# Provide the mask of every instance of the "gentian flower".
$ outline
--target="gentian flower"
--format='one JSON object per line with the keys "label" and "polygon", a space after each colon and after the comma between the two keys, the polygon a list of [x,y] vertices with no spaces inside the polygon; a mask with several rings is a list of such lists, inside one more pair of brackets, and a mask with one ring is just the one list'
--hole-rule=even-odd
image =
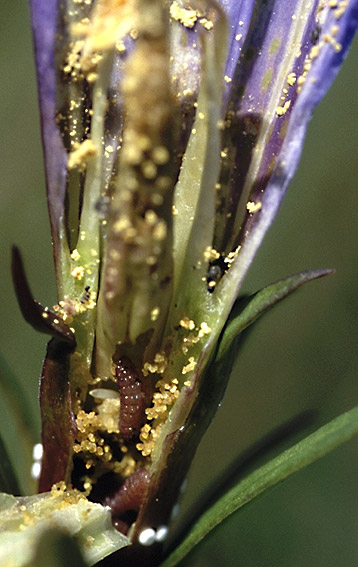
{"label": "gentian flower", "polygon": [[[197,446],[224,393],[234,356],[233,342],[239,330],[229,325],[245,309],[237,300],[244,277],[268,229],[276,215],[299,160],[307,126],[314,109],[331,84],[345,56],[358,22],[358,1],[319,0],[186,2],[154,0],[81,0],[70,2],[30,0],[38,80],[49,210],[59,300],[53,312],[33,301],[17,250],[14,254],[14,279],[22,311],[34,328],[52,335],[43,367],[40,390],[43,457],[38,491],[46,493],[61,483],[84,494],[90,501],[110,506],[115,527],[129,539],[128,561],[156,561],[168,530],[170,517]],[[326,272],[315,272],[295,278],[292,288]],[[240,329],[258,316],[261,308],[249,315]]]}

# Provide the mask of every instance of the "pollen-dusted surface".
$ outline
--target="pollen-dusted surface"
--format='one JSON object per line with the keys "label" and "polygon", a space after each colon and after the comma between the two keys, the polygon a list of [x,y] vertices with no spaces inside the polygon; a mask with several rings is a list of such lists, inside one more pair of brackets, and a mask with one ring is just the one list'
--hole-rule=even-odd
{"label": "pollen-dusted surface", "polygon": [[169,382],[165,382],[164,380],[160,380],[156,383],[152,401],[152,406],[146,409],[145,412],[149,423],[145,423],[142,428],[139,437],[140,441],[136,446],[141,453],[145,457],[149,456],[153,450],[161,429],[168,417],[169,411],[179,396],[178,384],[178,380],[174,378]]}
{"label": "pollen-dusted surface", "polygon": [[[282,157],[296,107],[320,76],[314,72],[326,56],[339,58],[342,49],[340,27],[350,1],[331,0],[272,2],[251,3],[172,0],[75,0],[60,3],[55,39],[56,99],[51,114],[63,151],[64,191],[50,192],[59,291],[54,325],[64,320],[76,337],[76,350],[68,356],[68,411],[71,434],[65,456],[64,477],[93,501],[110,504],[119,529],[136,534],[143,546],[159,541],[167,535],[167,515],[162,524],[143,523],[143,500],[148,482],[154,491],[160,474],[166,475],[167,458],[178,439],[186,439],[191,419],[203,397],[214,398],[212,392],[205,392],[205,373],[242,278],[261,235],[256,233],[273,206],[269,201],[272,180],[279,186],[280,176],[287,175]],[[50,312],[43,310],[41,316],[47,320]]]}

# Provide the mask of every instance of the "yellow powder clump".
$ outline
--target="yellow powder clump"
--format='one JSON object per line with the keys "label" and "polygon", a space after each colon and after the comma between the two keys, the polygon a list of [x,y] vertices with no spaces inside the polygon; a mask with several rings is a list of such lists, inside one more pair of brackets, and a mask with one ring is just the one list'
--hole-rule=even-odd
{"label": "yellow powder clump", "polygon": [[210,261],[218,259],[220,257],[220,253],[215,249],[209,246],[205,248],[203,256],[204,256],[204,260],[210,262]]}
{"label": "yellow powder clump", "polygon": [[184,316],[180,321],[179,323],[180,327],[181,327],[188,330],[193,330],[195,329],[195,325],[194,321],[190,319],[186,316]]}
{"label": "yellow powder clump", "polygon": [[[76,418],[77,431],[76,440],[73,447],[74,453],[86,453],[87,457],[85,464],[87,470],[96,464],[96,458],[107,462],[112,460],[112,454],[110,446],[106,444],[103,438],[99,435],[98,430],[104,427],[101,418],[92,411],[87,414],[84,410],[80,410]],[[93,454],[93,458],[89,457]]]}
{"label": "yellow powder clump", "polygon": [[148,376],[150,374],[163,374],[168,364],[168,359],[164,352],[159,352],[155,355],[153,363],[147,362],[144,363],[142,371],[144,376]]}
{"label": "yellow powder clump", "polygon": [[177,1],[174,1],[170,7],[170,15],[172,19],[179,22],[184,26],[188,28],[193,28],[198,18],[197,10],[192,9],[188,9],[180,7]]}
{"label": "yellow powder clump", "polygon": [[132,31],[133,33],[134,20],[135,13],[133,0],[98,0],[95,5],[90,22],[87,22],[85,26],[74,26],[73,33],[84,35],[86,43],[82,60],[82,65],[86,66],[94,51],[104,51],[116,46],[119,40]]}
{"label": "yellow powder clump", "polygon": [[72,277],[77,280],[82,280],[84,276],[84,268],[83,266],[79,266],[74,268],[70,271]]}
{"label": "yellow powder clump", "polygon": [[297,79],[296,74],[295,72],[291,72],[287,77],[287,81],[288,85],[293,86],[295,83]]}
{"label": "yellow powder clump", "polygon": [[76,168],[82,172],[85,170],[87,163],[90,157],[97,155],[97,150],[92,140],[91,139],[87,139],[80,143],[74,143],[74,150],[69,154],[67,164],[67,169],[72,169]]}
{"label": "yellow powder clump", "polygon": [[182,374],[184,375],[194,370],[196,366],[197,362],[195,361],[194,357],[189,357],[188,364],[183,367],[182,370]]}
{"label": "yellow powder clump", "polygon": [[285,102],[284,105],[280,106],[278,106],[276,110],[276,114],[279,116],[283,116],[288,111],[289,107],[290,109],[291,101],[289,100]]}
{"label": "yellow powder clump", "polygon": [[160,379],[156,384],[156,390],[153,395],[152,402],[152,407],[146,409],[145,412],[149,421],[153,421],[153,425],[147,423],[142,426],[139,437],[140,441],[136,446],[137,450],[141,452],[144,457],[149,456],[153,450],[161,429],[168,416],[170,408],[178,398],[180,393],[178,387],[178,379],[173,379],[169,382]]}
{"label": "yellow powder clump", "polygon": [[260,202],[254,203],[256,202],[249,201],[246,206],[246,208],[250,214],[252,214],[260,210],[262,206],[262,203]]}

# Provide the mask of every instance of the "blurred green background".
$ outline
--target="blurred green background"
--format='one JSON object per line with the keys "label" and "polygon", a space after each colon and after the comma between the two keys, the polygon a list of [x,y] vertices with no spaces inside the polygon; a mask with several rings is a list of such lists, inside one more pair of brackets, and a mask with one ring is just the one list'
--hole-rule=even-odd
{"label": "blurred green background", "polygon": [[[202,443],[192,470],[183,504],[184,511],[237,455],[271,429],[304,409],[319,410],[317,426],[358,404],[357,366],[358,314],[357,286],[358,280],[358,193],[357,189],[358,119],[358,45],[356,41],[336,83],[318,109],[310,126],[301,164],[278,218],[260,251],[245,283],[244,291],[253,291],[286,275],[310,268],[335,267],[337,274],[308,285],[263,318],[244,345],[224,402]],[[2,242],[1,265],[1,351],[13,372],[22,381],[38,423],[37,402],[38,378],[47,338],[35,333],[21,318],[12,289],[10,274],[10,245],[15,242],[22,250],[34,295],[44,304],[51,306],[56,302],[44,184],[32,48],[26,1],[2,0],[0,10],[1,75],[0,228]],[[354,566],[358,565],[358,440],[346,445],[272,491],[225,523],[183,565],[194,567],[221,565],[225,567],[297,567],[307,565],[318,567]],[[10,452],[21,471],[25,466],[17,432],[7,408],[6,399],[0,401],[0,425]]]}

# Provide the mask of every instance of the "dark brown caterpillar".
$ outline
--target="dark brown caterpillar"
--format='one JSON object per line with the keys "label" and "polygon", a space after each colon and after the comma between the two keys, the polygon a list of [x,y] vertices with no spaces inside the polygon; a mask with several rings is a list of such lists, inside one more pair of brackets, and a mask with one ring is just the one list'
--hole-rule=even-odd
{"label": "dark brown caterpillar", "polygon": [[121,435],[125,441],[129,441],[133,437],[138,435],[144,420],[145,399],[145,395],[143,391],[143,386],[133,365],[127,357],[122,357],[116,361],[116,368],[115,372],[120,394],[120,406],[119,429]]}
{"label": "dark brown caterpillar", "polygon": [[112,520],[115,527],[121,532],[125,534],[127,533],[129,526],[136,519],[136,514],[139,510],[144,500],[150,477],[148,472],[144,468],[136,470],[132,475],[127,478],[117,492],[113,495],[106,498],[104,504],[111,508]]}

